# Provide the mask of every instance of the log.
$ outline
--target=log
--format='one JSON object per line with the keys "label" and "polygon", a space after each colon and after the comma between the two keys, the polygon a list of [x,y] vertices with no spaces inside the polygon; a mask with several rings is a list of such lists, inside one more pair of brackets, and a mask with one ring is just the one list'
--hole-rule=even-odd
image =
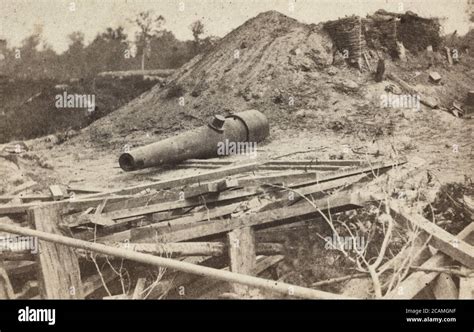
{"label": "log", "polygon": [[414,95],[418,95],[421,103],[433,109],[438,107],[437,103],[434,99],[426,97],[421,94],[413,87],[396,75],[396,74],[392,73],[388,73],[387,76],[390,79],[395,82],[404,90],[408,93]]}
{"label": "log", "polygon": [[69,247],[87,250],[96,253],[123,258],[141,263],[159,267],[163,267],[188,273],[209,277],[215,279],[233,283],[237,283],[286,295],[291,295],[295,297],[313,299],[348,299],[339,295],[327,292],[315,290],[290,284],[240,274],[232,272],[219,270],[207,267],[156,256],[135,252],[129,250],[111,247],[99,243],[95,243],[66,237],[61,235],[4,224],[0,224],[0,231],[12,233],[27,236],[37,237],[42,240]]}

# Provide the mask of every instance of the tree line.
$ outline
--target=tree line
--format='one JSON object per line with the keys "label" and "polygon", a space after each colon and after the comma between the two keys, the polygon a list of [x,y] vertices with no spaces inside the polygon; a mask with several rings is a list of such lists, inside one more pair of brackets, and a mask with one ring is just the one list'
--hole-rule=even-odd
{"label": "tree line", "polygon": [[43,39],[41,30],[23,40],[20,47],[12,48],[0,40],[0,74],[8,77],[24,79],[52,79],[62,81],[92,77],[103,71],[172,68],[178,68],[199,53],[207,50],[217,42],[218,38],[212,36],[201,38],[205,31],[203,23],[199,21],[193,22],[190,27],[194,40],[182,41],[178,40],[173,33],[165,28],[166,21],[164,17],[151,11],[146,11],[138,14],[137,18],[130,20],[137,28],[134,40],[130,41],[123,27],[109,28],[99,34],[87,45],[84,40],[84,35],[81,31],[74,32],[68,36],[68,48],[63,54],[57,54]]}

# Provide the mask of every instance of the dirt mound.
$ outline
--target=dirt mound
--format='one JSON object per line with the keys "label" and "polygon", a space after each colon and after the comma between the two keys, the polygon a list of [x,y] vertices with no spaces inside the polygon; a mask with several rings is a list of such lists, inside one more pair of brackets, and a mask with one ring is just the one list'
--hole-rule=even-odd
{"label": "dirt mound", "polygon": [[[145,133],[149,137],[166,135],[177,130],[189,128],[204,123],[210,114],[232,112],[255,108],[263,112],[274,122],[292,122],[288,116],[293,111],[298,112],[302,107],[323,108],[325,100],[330,99],[325,90],[333,88],[329,85],[321,89],[320,84],[326,84],[331,74],[324,72],[333,62],[332,41],[321,26],[307,25],[274,11],[263,13],[248,21],[222,39],[212,50],[195,58],[175,73],[169,80],[165,88],[156,87],[124,107],[92,125],[86,132],[94,143],[99,143],[105,139],[108,143],[118,141],[125,143],[133,142],[137,135]],[[339,82],[340,87],[344,90],[344,82]]]}

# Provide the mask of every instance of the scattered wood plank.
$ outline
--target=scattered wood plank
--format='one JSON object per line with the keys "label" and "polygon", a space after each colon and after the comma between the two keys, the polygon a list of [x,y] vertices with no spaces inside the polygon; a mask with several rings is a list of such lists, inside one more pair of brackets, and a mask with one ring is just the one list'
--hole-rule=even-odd
{"label": "scattered wood plank", "polygon": [[238,283],[252,287],[295,297],[309,299],[347,299],[349,298],[332,293],[307,288],[289,284],[236,273],[202,266],[167,258],[140,253],[96,243],[80,240],[56,234],[5,224],[0,224],[0,231],[27,236],[37,237],[41,240],[51,242],[55,244],[67,246],[71,248],[75,248],[87,250],[95,253],[122,258],[153,266],[164,267],[175,270],[204,276],[232,283]]}
{"label": "scattered wood plank", "polygon": [[89,198],[104,195],[109,195],[113,194],[118,195],[131,195],[139,193],[147,189],[162,190],[172,188],[183,188],[188,185],[208,181],[216,180],[240,173],[249,172],[257,170],[259,165],[260,164],[257,162],[234,166],[226,167],[199,174],[168,180],[154,182],[147,184],[143,184],[121,189],[112,190],[97,194],[88,195]]}
{"label": "scattered wood plank", "polygon": [[[360,166],[367,163],[363,160],[330,160],[308,159],[291,160],[287,159],[280,159],[278,160],[273,160],[263,161],[261,167],[272,165],[295,166],[306,166],[310,165],[317,166],[325,165],[334,166]],[[182,164],[187,165],[204,165],[225,166],[232,165],[233,161],[222,160],[202,159],[204,160],[196,159],[192,159],[182,162]]]}
{"label": "scattered wood plank", "polygon": [[[128,240],[133,242],[139,240],[149,237],[152,234],[166,230],[171,231],[177,230],[204,220],[209,220],[231,214],[240,206],[240,203],[235,203],[224,206],[206,210],[201,212],[198,212],[168,221],[131,229],[109,235],[98,237],[96,241],[104,243],[107,242],[119,242]],[[90,239],[90,235],[81,239]]]}
{"label": "scattered wood plank", "polygon": [[464,265],[470,268],[474,268],[474,247],[439,227],[436,224],[429,221],[422,216],[418,214],[411,213],[407,207],[394,204],[395,203],[390,203],[390,208],[394,215],[403,221],[410,223],[414,226],[425,232],[431,239],[430,244],[454,259],[460,262]]}
{"label": "scattered wood plank", "polygon": [[400,160],[402,161],[389,163],[379,162],[373,163],[372,165],[353,168],[344,169],[333,172],[323,173],[312,172],[298,173],[294,173],[279,175],[262,176],[239,179],[239,186],[245,186],[259,184],[269,184],[282,183],[286,186],[291,187],[300,187],[325,182],[331,181],[342,178],[360,174],[365,174],[369,173],[378,176],[384,172],[401,165],[405,164],[407,160]]}
{"label": "scattered wood plank", "polygon": [[101,220],[106,219],[114,220],[115,224],[119,224],[118,220],[128,218],[141,216],[155,213],[165,211],[202,205],[203,204],[207,204],[228,201],[234,201],[256,195],[262,191],[258,188],[251,189],[241,189],[223,193],[216,197],[209,197],[204,200],[198,197],[174,202],[167,202],[159,204],[155,204],[143,207],[124,209],[101,214],[99,215],[87,215],[86,218],[88,218],[90,223],[96,223],[96,220],[100,218]]}
{"label": "scattered wood plank", "polygon": [[204,184],[200,184],[183,189],[183,193],[184,199],[188,199],[199,196],[203,195],[212,194],[217,194],[225,190],[238,187],[238,180],[234,179],[232,180],[222,180],[217,182],[213,182]]}
{"label": "scattered wood plank", "polygon": [[0,203],[7,203],[13,200],[14,199],[20,199],[22,203],[25,203],[35,201],[51,201],[52,199],[51,195],[43,195],[39,194],[31,195],[20,194],[18,195],[6,195],[0,196]]}
{"label": "scattered wood plank", "polygon": [[[435,279],[440,274],[437,272],[428,272],[418,271],[411,274],[394,290],[385,296],[387,298],[410,299],[416,296],[421,290]],[[439,268],[450,264],[450,258],[442,252],[438,252],[421,265],[422,268],[430,269],[431,268]],[[474,243],[474,241],[468,239],[474,232],[474,223],[471,223],[456,236],[461,240],[465,240],[470,243]]]}
{"label": "scattered wood plank", "polygon": [[[70,199],[57,202],[43,202],[20,204],[8,204],[0,206],[0,216],[4,215],[15,214],[21,214],[26,213],[30,209],[36,207],[44,207],[55,206],[60,208],[64,211],[75,211],[84,210],[90,207],[95,207],[102,202],[104,198],[80,198],[75,199]],[[134,196],[110,196],[108,198],[109,202],[119,201],[123,201]]]}
{"label": "scattered wood plank", "polygon": [[[320,213],[311,205],[305,201],[290,207],[278,209],[246,215],[236,218],[225,219],[219,221],[213,220],[201,222],[194,226],[190,226],[180,230],[172,231],[164,230],[160,232],[155,229],[155,233],[150,232],[145,236],[139,239],[133,239],[134,242],[148,242],[152,241],[163,242],[179,242],[227,232],[239,228],[259,225],[260,226],[270,224],[276,222],[292,222],[299,221],[306,218],[320,216]],[[339,194],[329,197],[323,199],[315,200],[314,204],[319,207],[321,211],[326,211],[329,209],[333,212],[344,210],[359,208],[360,204],[358,193],[339,193]]]}
{"label": "scattered wood plank", "polygon": [[[82,288],[79,265],[77,258],[73,250],[67,246],[43,241],[39,241],[39,245],[37,257],[39,286],[42,298],[51,299],[67,299],[82,298]],[[58,225],[60,218],[59,209],[52,207],[36,207],[30,211],[29,215],[31,223],[38,231],[51,234],[61,234]]]}

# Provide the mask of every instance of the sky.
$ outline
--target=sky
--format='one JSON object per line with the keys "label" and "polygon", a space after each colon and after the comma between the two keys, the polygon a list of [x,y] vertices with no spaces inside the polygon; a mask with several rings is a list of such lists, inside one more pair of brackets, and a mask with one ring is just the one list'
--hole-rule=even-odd
{"label": "sky", "polygon": [[42,31],[43,38],[56,51],[60,53],[68,48],[68,35],[75,31],[82,31],[85,35],[86,42],[90,42],[96,35],[109,27],[123,26],[131,39],[134,32],[133,24],[129,20],[143,10],[152,10],[166,18],[165,29],[172,31],[180,40],[193,39],[189,27],[192,22],[199,19],[204,23],[206,31],[205,36],[212,35],[222,37],[251,18],[264,11],[275,10],[306,23],[316,23],[354,14],[364,16],[382,8],[391,11],[412,11],[426,17],[441,17],[445,34],[457,30],[460,35],[466,33],[469,28],[467,9],[469,0],[236,0],[232,1],[228,0],[0,0],[0,38],[6,39],[9,46],[18,47],[24,38],[37,31]]}

